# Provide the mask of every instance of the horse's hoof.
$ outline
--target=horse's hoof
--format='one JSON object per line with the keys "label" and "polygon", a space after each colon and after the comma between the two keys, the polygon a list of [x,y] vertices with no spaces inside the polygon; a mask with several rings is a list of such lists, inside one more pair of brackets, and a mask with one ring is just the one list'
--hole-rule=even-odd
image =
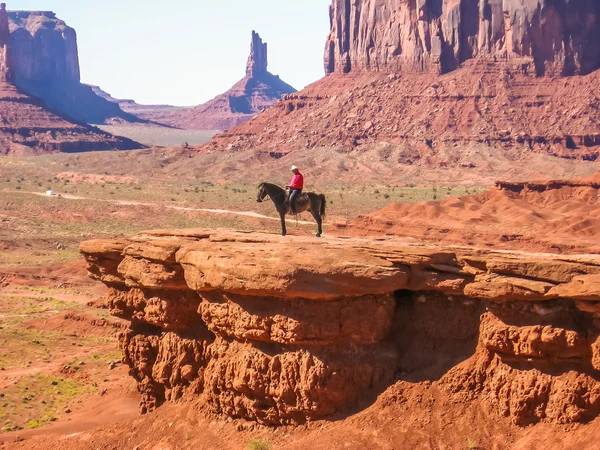
{"label": "horse's hoof", "polygon": [[321,234],[316,234],[316,237],[320,238],[321,236]]}

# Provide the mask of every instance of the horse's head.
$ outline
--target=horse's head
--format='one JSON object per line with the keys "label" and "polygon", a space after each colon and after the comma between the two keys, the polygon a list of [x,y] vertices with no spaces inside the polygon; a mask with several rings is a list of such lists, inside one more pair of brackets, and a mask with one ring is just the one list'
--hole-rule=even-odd
{"label": "horse's head", "polygon": [[261,183],[258,187],[258,189],[257,202],[262,203],[267,196],[268,195],[265,189],[265,183]]}

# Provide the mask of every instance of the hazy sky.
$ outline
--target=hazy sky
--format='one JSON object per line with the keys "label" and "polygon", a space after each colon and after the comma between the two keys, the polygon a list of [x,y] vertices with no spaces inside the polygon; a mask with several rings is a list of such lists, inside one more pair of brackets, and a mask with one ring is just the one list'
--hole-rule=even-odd
{"label": "hazy sky", "polygon": [[246,60],[249,54],[251,31],[256,30],[269,45],[269,70],[290,84],[299,89],[323,76],[323,55],[325,39],[329,30],[328,0],[304,0],[300,2],[284,0],[6,0],[8,10],[51,10],[77,30],[80,62],[83,82],[98,85],[117,98],[132,98],[140,103],[164,103],[180,105],[194,105],[202,103],[223,92],[244,76]]}

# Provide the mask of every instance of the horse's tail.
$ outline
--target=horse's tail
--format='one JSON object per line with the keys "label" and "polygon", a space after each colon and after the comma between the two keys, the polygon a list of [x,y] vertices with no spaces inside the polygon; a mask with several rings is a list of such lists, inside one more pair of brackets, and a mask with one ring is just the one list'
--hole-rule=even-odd
{"label": "horse's tail", "polygon": [[326,198],[324,194],[320,194],[319,197],[321,201],[320,214],[320,215],[323,220],[325,219],[326,211]]}

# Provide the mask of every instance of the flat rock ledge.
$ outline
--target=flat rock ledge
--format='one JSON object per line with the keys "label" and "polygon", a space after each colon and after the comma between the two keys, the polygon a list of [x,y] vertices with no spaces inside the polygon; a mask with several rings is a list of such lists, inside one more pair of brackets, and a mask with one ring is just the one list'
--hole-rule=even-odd
{"label": "flat rock ledge", "polygon": [[363,409],[393,385],[404,380],[435,382],[451,396],[492,402],[499,414],[521,425],[545,421],[564,423],[588,421],[600,413],[600,256],[538,254],[419,244],[393,239],[362,239],[290,237],[223,230],[149,230],[129,239],[93,240],[81,243],[80,251],[88,262],[89,275],[110,287],[107,302],[112,314],[131,321],[130,329],[119,337],[124,359],[142,394],[141,412],[152,410],[164,402],[199,397],[207,412],[255,421],[269,425],[295,424]]}

